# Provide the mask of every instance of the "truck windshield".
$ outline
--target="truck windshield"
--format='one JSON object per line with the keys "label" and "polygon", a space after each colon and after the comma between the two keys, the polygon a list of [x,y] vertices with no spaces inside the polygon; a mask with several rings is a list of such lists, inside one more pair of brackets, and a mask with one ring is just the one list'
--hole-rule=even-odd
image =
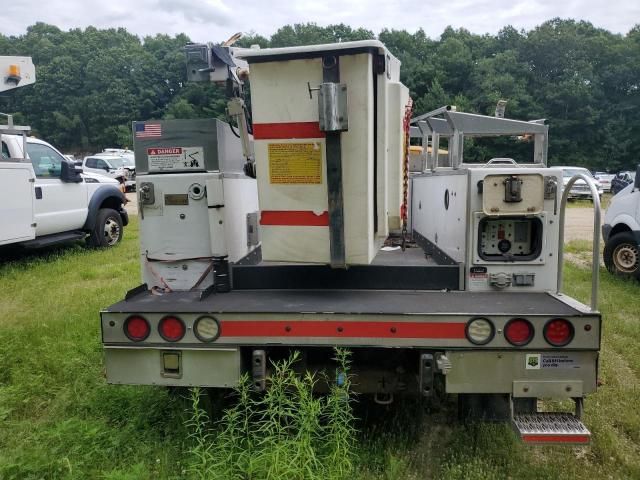
{"label": "truck windshield", "polygon": [[112,168],[119,168],[125,166],[129,166],[127,159],[120,157],[113,157],[115,158],[110,158],[106,161],[110,164]]}
{"label": "truck windshield", "polygon": [[586,169],[581,169],[575,168],[577,169],[564,169],[563,172],[563,177],[571,178],[572,177],[578,174],[584,174],[588,176],[593,178],[593,175]]}

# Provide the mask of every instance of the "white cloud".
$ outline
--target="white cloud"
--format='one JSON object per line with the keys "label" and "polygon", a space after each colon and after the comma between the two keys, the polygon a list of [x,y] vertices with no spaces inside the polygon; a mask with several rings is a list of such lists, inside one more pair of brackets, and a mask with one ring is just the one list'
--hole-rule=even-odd
{"label": "white cloud", "polygon": [[414,31],[422,27],[430,37],[438,37],[447,25],[466,28],[476,33],[495,33],[506,25],[528,29],[554,17],[584,19],[617,33],[625,33],[640,21],[640,2],[624,0],[612,0],[608,2],[593,0],[453,0],[446,2],[417,2],[413,0],[356,0],[352,1],[320,0],[300,0],[293,2],[278,0],[108,0],[48,0],[45,4],[40,0],[19,0],[2,6],[3,12],[0,33],[7,35],[19,35],[38,20],[66,29],[91,25],[99,28],[122,27],[141,36],[163,33],[172,34],[185,33],[195,41],[222,41],[238,31],[248,32],[253,31],[267,37],[286,24],[313,22],[323,25],[342,23],[355,27],[365,27],[377,33],[384,28]]}

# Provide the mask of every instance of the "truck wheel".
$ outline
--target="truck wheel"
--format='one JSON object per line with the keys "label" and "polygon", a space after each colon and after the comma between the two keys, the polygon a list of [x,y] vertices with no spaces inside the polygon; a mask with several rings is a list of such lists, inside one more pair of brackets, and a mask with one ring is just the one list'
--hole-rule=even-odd
{"label": "truck wheel", "polygon": [[123,226],[120,214],[115,210],[108,208],[103,208],[98,211],[95,226],[87,241],[90,246],[95,247],[110,247],[115,245],[121,241],[123,234]]}
{"label": "truck wheel", "polygon": [[630,232],[622,232],[610,237],[604,248],[604,261],[607,269],[610,273],[625,277],[640,279],[640,249],[634,235]]}

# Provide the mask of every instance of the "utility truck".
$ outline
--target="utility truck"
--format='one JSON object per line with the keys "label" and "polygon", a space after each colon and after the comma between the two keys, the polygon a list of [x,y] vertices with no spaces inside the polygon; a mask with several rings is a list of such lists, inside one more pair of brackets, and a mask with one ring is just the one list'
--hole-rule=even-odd
{"label": "utility truck", "polygon": [[[7,123],[0,126],[0,217],[2,224],[0,231],[0,246],[10,245],[34,248],[65,242],[84,239],[91,245],[100,247],[113,246],[121,240],[124,226],[128,224],[128,216],[123,205],[127,200],[117,187],[118,182],[101,175],[84,174],[69,160],[47,142],[27,136],[31,128],[14,124],[12,115],[0,114],[7,118]],[[35,80],[35,69],[30,57],[0,57],[0,92],[32,84]]]}
{"label": "utility truck", "polygon": [[[526,443],[588,443],[591,435],[580,419],[584,396],[596,390],[602,319],[597,309],[598,238],[594,239],[594,268],[591,305],[584,305],[562,293],[562,257],[564,210],[568,193],[578,177],[570,179],[562,195],[563,171],[547,167],[548,127],[543,121],[521,121],[460,112],[450,105],[418,116],[412,110],[408,88],[400,82],[400,62],[377,40],[285,48],[246,49],[195,43],[186,47],[189,80],[227,83],[231,125],[218,120],[172,120],[133,123],[141,242],[140,254],[143,283],[100,314],[108,383],[230,388],[247,372],[257,390],[268,390],[271,361],[287,357],[293,349],[301,352],[301,368],[331,371],[334,346],[350,348],[355,389],[386,405],[401,395],[416,395],[427,401],[451,395],[458,400],[462,418],[510,420]],[[465,138],[501,136],[531,140],[533,154],[528,164],[501,157],[476,166],[464,162]],[[538,412],[538,398],[573,399],[576,413]],[[578,175],[593,191],[596,233],[599,228],[599,196],[590,177]],[[251,113],[243,101],[246,77],[251,79]],[[410,162],[410,150],[425,160]]]}

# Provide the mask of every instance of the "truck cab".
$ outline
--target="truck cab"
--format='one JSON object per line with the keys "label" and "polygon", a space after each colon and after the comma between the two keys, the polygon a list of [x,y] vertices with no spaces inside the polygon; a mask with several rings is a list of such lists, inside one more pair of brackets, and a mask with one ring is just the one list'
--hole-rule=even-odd
{"label": "truck cab", "polygon": [[124,226],[128,225],[128,215],[123,206],[126,199],[118,187],[118,182],[105,176],[82,173],[54,147],[43,140],[14,134],[1,134],[2,157],[0,164],[0,210],[4,218],[9,219],[0,235],[0,245],[14,244],[30,248],[42,247],[54,244],[85,239],[91,246],[102,247],[113,246],[122,239]]}
{"label": "truck cab", "polygon": [[608,271],[616,275],[633,278],[640,280],[640,174],[640,164],[633,182],[629,184],[613,197],[605,215],[602,232],[605,243],[604,254],[604,260]]}
{"label": "truck cab", "polygon": [[[124,208],[126,197],[114,184],[112,180],[104,176],[82,173],[73,162],[47,142],[27,136],[31,127],[15,125],[11,114],[0,113],[1,117],[6,117],[6,124],[0,124],[0,214],[3,224],[0,234],[0,245],[16,245],[31,248],[84,239],[92,246],[101,247],[113,246],[122,240],[123,227],[128,224],[128,216]],[[0,56],[0,93],[33,84],[36,80],[35,67],[30,57]]]}

